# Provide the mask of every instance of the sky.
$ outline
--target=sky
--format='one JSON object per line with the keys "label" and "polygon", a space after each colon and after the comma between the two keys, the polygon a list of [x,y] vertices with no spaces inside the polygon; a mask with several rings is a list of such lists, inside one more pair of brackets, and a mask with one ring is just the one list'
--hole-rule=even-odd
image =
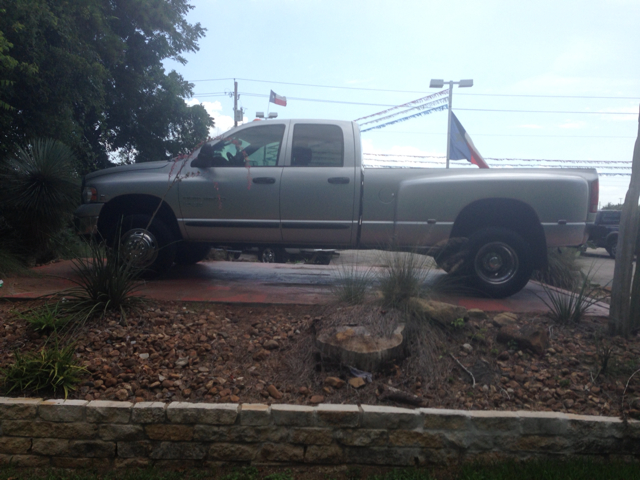
{"label": "sky", "polygon": [[[600,205],[623,202],[629,184],[634,143],[637,136],[640,99],[640,27],[640,0],[540,0],[533,2],[510,0],[394,0],[190,0],[189,23],[200,22],[207,30],[197,52],[186,55],[187,64],[165,61],[166,70],[174,69],[195,86],[190,103],[202,103],[216,122],[213,137],[233,126],[233,82],[235,77],[246,122],[254,120],[256,112],[277,112],[279,118],[317,118],[355,120],[441,91],[429,88],[430,79],[458,80],[473,79],[473,88],[453,88],[452,109],[491,168],[530,166],[594,167],[600,174]],[[396,165],[443,166],[446,152],[447,114],[444,110],[361,134],[366,163],[375,164],[381,159]],[[287,98],[286,108],[267,102],[271,90]],[[476,168],[462,161],[454,165]]]}

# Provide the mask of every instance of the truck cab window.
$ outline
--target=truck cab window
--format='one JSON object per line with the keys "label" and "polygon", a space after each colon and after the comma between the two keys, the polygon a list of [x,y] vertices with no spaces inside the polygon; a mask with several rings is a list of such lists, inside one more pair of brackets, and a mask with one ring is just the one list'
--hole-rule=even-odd
{"label": "truck cab window", "polygon": [[201,150],[196,160],[196,167],[215,167],[268,167],[277,165],[285,127],[284,125],[267,125],[251,127],[238,132],[215,143],[204,145]]}
{"label": "truck cab window", "polygon": [[293,138],[291,166],[296,167],[342,167],[344,160],[344,142],[342,129],[335,125],[313,124],[295,124],[293,132]]}

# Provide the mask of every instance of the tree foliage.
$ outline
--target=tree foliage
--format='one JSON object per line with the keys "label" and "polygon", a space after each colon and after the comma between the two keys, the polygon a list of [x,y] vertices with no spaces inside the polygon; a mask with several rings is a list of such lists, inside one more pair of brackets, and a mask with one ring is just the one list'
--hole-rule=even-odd
{"label": "tree foliage", "polygon": [[32,138],[45,136],[60,140],[73,148],[86,169],[108,166],[115,153],[134,161],[163,160],[184,153],[206,138],[212,120],[201,105],[188,106],[185,101],[192,93],[193,86],[174,71],[166,72],[162,63],[167,58],[185,63],[182,53],[198,51],[197,41],[206,31],[198,24],[189,24],[184,17],[192,7],[184,0],[0,0],[0,103],[0,157]]}

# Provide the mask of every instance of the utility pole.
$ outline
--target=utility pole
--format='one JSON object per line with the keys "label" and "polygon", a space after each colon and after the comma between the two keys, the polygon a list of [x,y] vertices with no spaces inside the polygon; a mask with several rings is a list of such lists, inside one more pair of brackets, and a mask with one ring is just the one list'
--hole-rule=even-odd
{"label": "utility pole", "polygon": [[234,127],[238,127],[238,120],[237,122],[238,114],[237,116],[238,98],[238,85],[237,80],[236,82],[234,78]]}

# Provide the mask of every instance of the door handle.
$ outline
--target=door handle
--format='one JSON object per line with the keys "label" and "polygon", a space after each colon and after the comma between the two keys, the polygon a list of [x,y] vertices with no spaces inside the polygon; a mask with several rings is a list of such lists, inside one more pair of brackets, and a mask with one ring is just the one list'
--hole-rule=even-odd
{"label": "door handle", "polygon": [[256,177],[258,178],[253,178],[253,183],[260,184],[274,184],[276,181],[276,179],[272,177]]}
{"label": "door handle", "polygon": [[328,181],[331,184],[348,184],[350,181],[351,180],[347,177],[331,177],[333,178],[329,178]]}

